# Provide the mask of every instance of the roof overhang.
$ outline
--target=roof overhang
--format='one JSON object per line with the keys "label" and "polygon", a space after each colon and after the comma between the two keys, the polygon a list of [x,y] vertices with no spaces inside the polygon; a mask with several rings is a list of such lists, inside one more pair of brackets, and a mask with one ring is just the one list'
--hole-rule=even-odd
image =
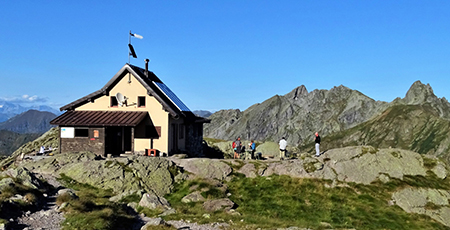
{"label": "roof overhang", "polygon": [[66,126],[131,126],[133,127],[138,125],[148,114],[148,112],[134,111],[68,111],[49,122],[53,125]]}

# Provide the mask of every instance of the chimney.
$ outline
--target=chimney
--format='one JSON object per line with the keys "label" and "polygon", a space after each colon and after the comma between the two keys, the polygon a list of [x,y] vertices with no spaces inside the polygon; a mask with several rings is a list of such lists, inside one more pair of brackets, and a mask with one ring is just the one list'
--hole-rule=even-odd
{"label": "chimney", "polygon": [[145,76],[148,77],[148,67],[149,59],[145,59]]}

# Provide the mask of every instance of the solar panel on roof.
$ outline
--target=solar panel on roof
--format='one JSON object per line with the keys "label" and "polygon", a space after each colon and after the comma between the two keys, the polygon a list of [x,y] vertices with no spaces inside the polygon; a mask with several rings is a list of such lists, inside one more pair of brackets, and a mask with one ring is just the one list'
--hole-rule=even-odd
{"label": "solar panel on roof", "polygon": [[154,82],[154,83],[172,102],[182,111],[190,111],[190,109],[174,94],[165,84],[158,82]]}

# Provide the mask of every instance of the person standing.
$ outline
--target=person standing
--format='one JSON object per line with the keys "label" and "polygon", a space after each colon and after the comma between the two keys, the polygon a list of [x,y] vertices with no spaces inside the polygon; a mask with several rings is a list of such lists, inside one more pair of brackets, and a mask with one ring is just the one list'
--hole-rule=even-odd
{"label": "person standing", "polygon": [[240,137],[239,136],[235,142],[235,158],[239,159],[240,158],[240,154],[242,149],[242,145]]}
{"label": "person standing", "polygon": [[317,131],[315,134],[315,135],[314,139],[315,143],[316,154],[315,155],[316,157],[320,156],[320,143],[321,139]]}
{"label": "person standing", "polygon": [[285,156],[287,144],[287,140],[286,142],[285,137],[281,137],[283,138],[279,141],[280,155],[280,159],[283,160]]}
{"label": "person standing", "polygon": [[251,139],[251,143],[250,141],[249,145],[250,159],[255,159],[254,153],[255,153],[256,146],[253,139],[252,141]]}

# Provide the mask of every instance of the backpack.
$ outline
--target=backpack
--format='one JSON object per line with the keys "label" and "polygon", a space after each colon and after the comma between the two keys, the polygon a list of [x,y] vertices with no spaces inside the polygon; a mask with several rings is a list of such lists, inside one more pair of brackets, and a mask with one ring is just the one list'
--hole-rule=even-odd
{"label": "backpack", "polygon": [[234,149],[236,148],[236,144],[235,141],[233,141],[232,146],[233,150]]}

